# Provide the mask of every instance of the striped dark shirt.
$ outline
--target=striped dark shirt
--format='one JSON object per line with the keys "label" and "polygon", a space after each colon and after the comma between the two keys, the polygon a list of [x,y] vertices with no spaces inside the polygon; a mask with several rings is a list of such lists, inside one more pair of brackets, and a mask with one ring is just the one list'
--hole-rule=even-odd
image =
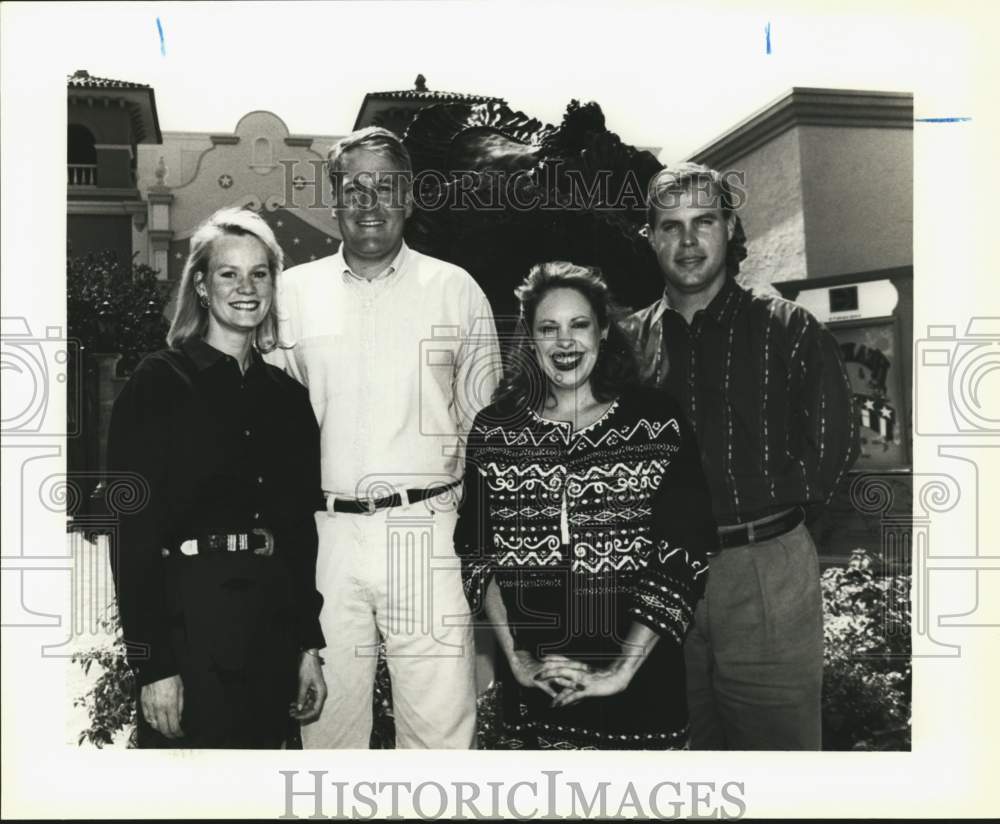
{"label": "striped dark shirt", "polygon": [[779,298],[755,296],[729,278],[709,305],[694,314],[690,326],[665,298],[628,317],[623,324],[638,353],[643,382],[664,389],[680,401],[699,442],[703,466],[710,485],[716,518],[720,526],[746,522],[798,505],[825,503],[859,454],[858,432],[850,385],[835,337],[803,307]]}

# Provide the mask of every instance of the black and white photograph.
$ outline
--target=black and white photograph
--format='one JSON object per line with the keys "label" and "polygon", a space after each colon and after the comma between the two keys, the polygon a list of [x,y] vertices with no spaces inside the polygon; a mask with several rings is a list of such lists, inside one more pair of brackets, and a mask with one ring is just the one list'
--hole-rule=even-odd
{"label": "black and white photograph", "polygon": [[1,11],[3,107],[3,808],[10,817],[718,818],[988,814],[991,698],[999,613],[994,495],[1000,487],[1000,295],[990,275],[995,107],[989,95],[988,3],[848,5],[387,1],[314,3],[9,3]]}

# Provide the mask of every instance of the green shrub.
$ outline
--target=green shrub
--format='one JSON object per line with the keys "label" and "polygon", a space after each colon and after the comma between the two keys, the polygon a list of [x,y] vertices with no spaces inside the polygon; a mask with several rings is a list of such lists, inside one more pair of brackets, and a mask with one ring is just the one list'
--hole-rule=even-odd
{"label": "green shrub", "polygon": [[391,696],[391,682],[386,659],[384,641],[380,641],[373,696],[373,723],[369,745],[370,749],[395,749],[395,730],[393,710]]}
{"label": "green shrub", "polygon": [[908,575],[880,573],[880,557],[856,548],[846,566],[829,568],[821,576],[824,604],[825,666],[823,692],[823,746],[824,750],[871,749],[909,750],[910,746],[911,683],[910,596],[910,579]]}
{"label": "green shrub", "polygon": [[[823,691],[823,748],[827,750],[868,749],[907,751],[910,747],[911,667],[909,575],[882,575],[879,557],[861,549],[855,550],[846,566],[828,568],[821,576],[824,605],[825,667]],[[103,629],[115,638],[113,646],[98,647],[73,656],[87,673],[95,663],[102,669],[93,687],[74,704],[87,707],[91,725],[79,735],[79,743],[86,741],[99,747],[112,743],[122,730],[129,730],[129,742],[134,744],[135,716],[132,673],[127,666],[116,613],[112,612],[102,623]],[[389,674],[383,650],[380,646],[373,698],[373,727],[370,746],[374,749],[394,748],[395,735]],[[479,697],[477,726],[480,748],[491,749],[500,733],[499,687],[497,683]]]}
{"label": "green shrub", "polygon": [[[82,745],[85,741],[99,748],[113,743],[121,733],[127,732],[128,746],[135,746],[136,728],[136,709],[134,697],[134,676],[126,662],[124,645],[117,611],[111,607],[107,616],[100,621],[101,630],[113,639],[112,643],[99,646],[74,654],[71,660],[81,665],[87,675],[95,664],[100,670],[94,684],[85,695],[74,699],[74,706],[87,708],[90,725],[78,735],[78,744]],[[384,644],[380,644],[373,702],[374,721],[370,742],[371,749],[394,749],[395,731],[391,700],[391,687],[384,654]]]}
{"label": "green shrub", "polygon": [[[112,251],[67,259],[67,308],[68,336],[79,341],[85,353],[120,353],[119,373],[128,374],[145,354],[163,348],[167,326],[162,314],[165,302],[167,283],[156,280],[156,271],[146,265],[133,262],[124,265]],[[99,317],[104,306],[110,334],[102,341]]]}
{"label": "green shrub", "polygon": [[71,660],[82,665],[85,674],[89,674],[93,665],[97,664],[101,671],[97,676],[95,683],[85,695],[74,700],[74,706],[86,706],[91,724],[79,734],[78,745],[86,741],[99,748],[112,743],[123,730],[128,730],[129,746],[135,746],[135,726],[134,677],[126,661],[117,612],[112,606],[107,616],[100,621],[101,630],[114,638],[113,644],[96,647],[73,655]]}

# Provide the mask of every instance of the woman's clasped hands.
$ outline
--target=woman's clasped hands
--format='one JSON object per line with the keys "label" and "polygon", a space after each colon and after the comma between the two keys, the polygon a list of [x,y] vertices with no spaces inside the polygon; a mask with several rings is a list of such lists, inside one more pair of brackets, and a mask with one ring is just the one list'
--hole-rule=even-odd
{"label": "woman's clasped hands", "polygon": [[625,691],[636,668],[628,666],[628,659],[624,657],[617,658],[609,665],[598,667],[581,660],[559,655],[546,655],[539,659],[524,650],[516,650],[511,661],[511,668],[515,678],[522,686],[542,689],[553,698],[552,707],[569,706],[589,697],[609,696]]}

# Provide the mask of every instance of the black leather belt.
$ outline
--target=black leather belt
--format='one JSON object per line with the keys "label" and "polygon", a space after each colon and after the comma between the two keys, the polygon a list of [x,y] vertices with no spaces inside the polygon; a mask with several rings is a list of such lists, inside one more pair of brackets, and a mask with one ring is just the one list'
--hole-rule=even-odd
{"label": "black leather belt", "polygon": [[[733,527],[723,527],[718,530],[719,546],[719,551],[734,547],[748,545],[772,539],[792,530],[804,521],[804,510],[800,507],[796,507],[786,512],[753,521]],[[708,553],[713,555],[718,553]]]}
{"label": "black leather belt", "polygon": [[460,481],[456,481],[451,483],[422,489],[409,489],[405,491],[405,497],[400,493],[378,498],[343,498],[327,492],[328,510],[329,508],[329,497],[333,497],[333,512],[370,515],[381,509],[419,502],[438,496],[459,485]]}
{"label": "black leather belt", "polygon": [[199,533],[194,537],[178,543],[172,548],[163,548],[161,554],[165,557],[172,555],[183,555],[190,556],[204,554],[226,552],[252,552],[257,555],[271,556],[274,552],[274,535],[268,528],[256,528],[248,532],[233,533],[223,532],[207,532]]}

